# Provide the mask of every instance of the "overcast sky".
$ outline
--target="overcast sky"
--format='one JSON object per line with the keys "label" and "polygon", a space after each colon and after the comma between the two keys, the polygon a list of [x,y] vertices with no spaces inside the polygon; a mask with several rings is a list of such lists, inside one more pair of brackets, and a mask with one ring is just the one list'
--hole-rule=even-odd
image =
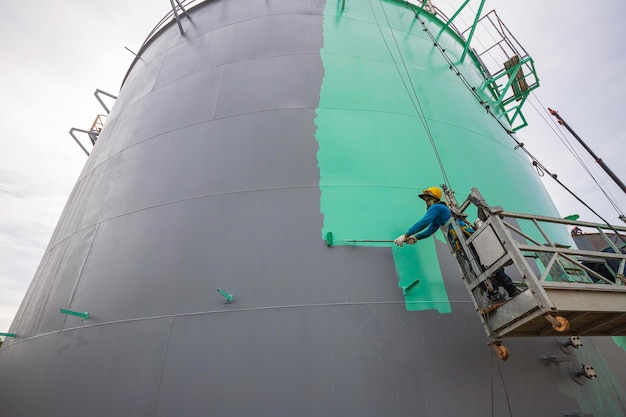
{"label": "overcast sky", "polygon": [[[116,95],[133,57],[124,47],[137,51],[148,33],[169,9],[169,0],[30,0],[26,2],[0,0],[0,13],[4,18],[0,28],[0,245],[0,332],[6,332],[35,273],[59,216],[86,159],[85,155],[67,133],[71,127],[88,129],[96,115],[104,112],[92,94],[98,88]],[[542,86],[535,93],[544,105],[555,108],[622,180],[626,182],[626,131],[622,106],[626,85],[626,28],[623,24],[626,8],[624,0],[608,0],[592,3],[581,0],[487,0],[484,11],[495,9],[518,40],[535,60]],[[535,156],[564,182],[612,223],[619,224],[616,212],[594,183],[537,112],[528,103],[525,112],[531,125],[517,135]],[[562,215],[577,213],[585,220],[598,221],[556,185],[546,182]],[[626,197],[596,165],[593,169],[624,211],[626,207]],[[444,8],[461,4],[461,0],[439,0],[434,3]],[[471,0],[470,5],[477,9],[480,0]]]}

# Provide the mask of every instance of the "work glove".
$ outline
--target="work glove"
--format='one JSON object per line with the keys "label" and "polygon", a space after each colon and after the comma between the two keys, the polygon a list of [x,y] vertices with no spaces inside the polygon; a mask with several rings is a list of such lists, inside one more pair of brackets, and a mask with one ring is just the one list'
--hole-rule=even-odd
{"label": "work glove", "polygon": [[410,236],[406,239],[406,243],[409,245],[412,245],[416,243],[418,239],[414,236]]}
{"label": "work glove", "polygon": [[397,246],[402,247],[403,245],[407,240],[407,238],[405,234],[402,234],[394,240],[394,242]]}

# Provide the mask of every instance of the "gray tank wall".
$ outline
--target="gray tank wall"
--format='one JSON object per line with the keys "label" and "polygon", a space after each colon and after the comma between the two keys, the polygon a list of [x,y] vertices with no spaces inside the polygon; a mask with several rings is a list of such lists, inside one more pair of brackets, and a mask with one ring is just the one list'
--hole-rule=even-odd
{"label": "gray tank wall", "polygon": [[[513,415],[561,416],[563,411],[580,409],[580,398],[602,395],[623,413],[624,362],[608,364],[618,376],[607,386],[596,380],[580,387],[570,379],[566,366],[544,366],[539,355],[563,355],[554,338],[513,340],[506,343],[513,355],[506,363],[496,363],[447,247],[439,246],[438,252],[453,313],[441,315],[434,311],[406,312],[389,248],[327,247],[320,237],[322,223],[314,121],[324,69],[321,61],[323,1],[273,0],[269,1],[215,0],[195,8],[184,39],[174,24],[161,32],[148,47],[130,73],[105,128],[78,181],[11,330],[19,335],[0,349],[0,416],[318,416],[322,415],[403,416],[486,416],[494,407],[495,415],[508,415],[506,389]],[[598,369],[605,358],[622,357],[624,352],[609,339],[595,339],[583,356]],[[91,313],[87,321],[58,313],[59,307]],[[225,304],[216,288],[235,294],[235,303]],[[576,353],[570,356],[572,362],[581,362]]]}

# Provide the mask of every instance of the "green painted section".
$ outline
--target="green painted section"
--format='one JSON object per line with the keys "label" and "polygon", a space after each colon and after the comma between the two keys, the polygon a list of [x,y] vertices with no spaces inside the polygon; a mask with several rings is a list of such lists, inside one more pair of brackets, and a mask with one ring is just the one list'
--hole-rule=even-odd
{"label": "green painted section", "polygon": [[[415,245],[407,245],[401,248],[394,245],[392,251],[400,288],[407,288],[419,278],[419,284],[405,293],[406,306],[408,310],[427,310],[434,309],[441,313],[451,313],[451,308],[444,285],[443,278],[439,270],[434,240],[424,240]],[[432,264],[437,265],[435,269]]]}
{"label": "green painted section", "polygon": [[[355,245],[345,240],[390,240],[404,232],[425,213],[426,207],[417,196],[420,190],[443,182],[443,176],[425,128],[411,102],[413,85],[447,174],[459,200],[463,200],[473,186],[479,188],[489,204],[504,206],[506,210],[559,216],[532,166],[522,153],[513,149],[515,144],[493,118],[489,116],[455,74],[405,4],[392,1],[347,1],[343,12],[340,2],[328,1],[324,13],[324,45],[320,52],[325,70],[316,117],[322,213],[324,217],[322,240],[332,233],[333,245]],[[406,307],[410,310],[435,309],[443,313],[451,311],[443,279],[460,279],[442,276],[433,240],[428,239],[406,248],[394,248],[392,252],[401,288],[420,278],[420,284],[406,294]],[[445,30],[438,41],[450,55],[459,58],[465,46]],[[473,60],[467,58],[459,68],[473,85],[480,86],[484,81]],[[564,227],[553,230],[559,237],[554,240],[571,243]],[[442,24],[430,21],[432,32],[437,34]],[[356,243],[356,245],[391,246],[379,243]],[[422,19],[431,19],[427,13],[422,13]],[[436,238],[444,241],[439,231]]]}
{"label": "green painted section", "polygon": [[613,337],[613,339],[616,344],[626,351],[626,336],[617,336]]}

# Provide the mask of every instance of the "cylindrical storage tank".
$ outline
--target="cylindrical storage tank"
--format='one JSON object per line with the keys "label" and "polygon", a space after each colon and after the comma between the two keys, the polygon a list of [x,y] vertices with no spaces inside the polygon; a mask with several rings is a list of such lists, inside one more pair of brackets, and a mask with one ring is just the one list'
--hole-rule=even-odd
{"label": "cylindrical storage tank", "polygon": [[[390,240],[406,230],[426,210],[417,195],[423,188],[443,183],[442,167],[460,198],[477,186],[490,203],[515,211],[557,215],[531,164],[495,119],[488,114],[445,61],[406,3],[389,0],[265,0],[215,0],[195,3],[181,19],[184,36],[174,21],[162,28],[145,44],[128,73],[116,103],[72,193],[34,279],[10,331],[18,334],[0,349],[1,416],[412,416],[559,415],[568,410],[594,410],[595,416],[623,413],[623,362],[609,366],[606,358],[625,357],[611,339],[598,339],[580,356],[605,372],[591,391],[580,387],[562,368],[545,366],[540,355],[563,355],[555,338],[523,338],[506,343],[513,354],[505,364],[495,360],[459,272],[441,235],[407,248],[354,245],[346,239]],[[440,33],[439,41],[454,60],[460,58],[465,44],[449,28]],[[476,86],[484,82],[471,55],[458,68]],[[419,16],[435,35],[443,23],[425,10]],[[419,277],[419,290],[404,296],[400,286]],[[59,313],[59,308],[89,313],[89,319]],[[332,232],[334,247],[323,240]]]}

